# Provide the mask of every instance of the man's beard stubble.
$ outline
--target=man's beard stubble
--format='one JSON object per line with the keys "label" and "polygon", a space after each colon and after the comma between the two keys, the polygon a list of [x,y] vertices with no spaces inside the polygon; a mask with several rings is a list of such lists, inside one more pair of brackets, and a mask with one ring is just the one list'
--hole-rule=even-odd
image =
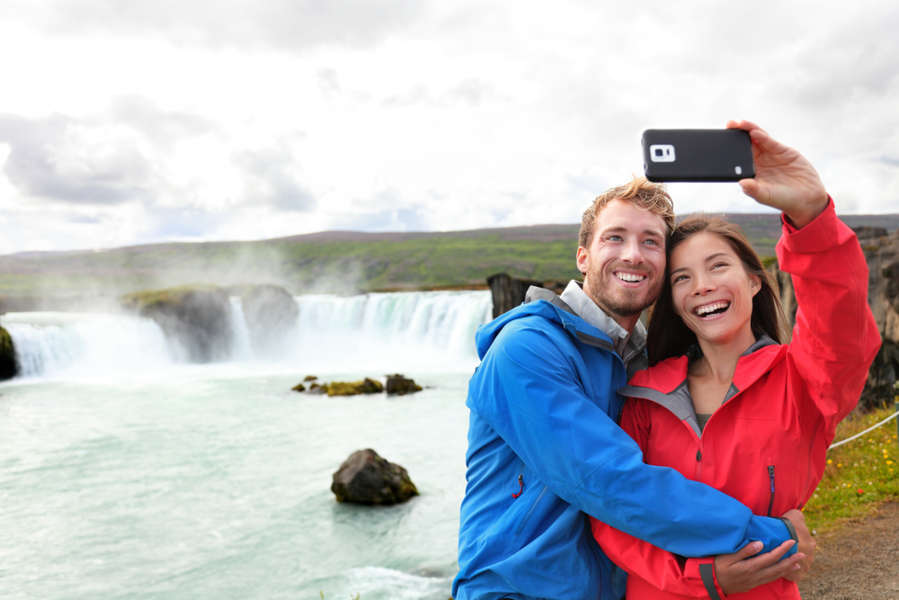
{"label": "man's beard stubble", "polygon": [[602,286],[594,280],[587,277],[584,282],[584,290],[591,299],[604,311],[612,317],[619,316],[617,317],[627,318],[640,315],[643,311],[654,303],[661,289],[661,285],[645,299],[633,299],[629,301],[619,301],[609,295],[603,294]]}

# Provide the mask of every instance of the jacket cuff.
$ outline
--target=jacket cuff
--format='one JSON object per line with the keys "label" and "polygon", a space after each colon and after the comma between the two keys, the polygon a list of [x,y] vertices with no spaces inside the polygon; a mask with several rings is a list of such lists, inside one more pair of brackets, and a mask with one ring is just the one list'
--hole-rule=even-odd
{"label": "jacket cuff", "polygon": [[724,600],[726,596],[717,579],[717,575],[715,571],[713,558],[688,559],[685,574],[688,577],[698,577],[701,581],[710,600]]}
{"label": "jacket cuff", "polygon": [[784,517],[778,517],[785,525],[790,535],[791,539],[792,539],[796,542],[797,546],[799,542],[798,535],[794,526],[790,520]]}
{"label": "jacket cuff", "polygon": [[801,229],[794,226],[783,213],[781,214],[782,228],[782,235],[777,245],[793,253],[816,253],[832,248],[843,243],[855,235],[851,229],[839,220],[836,214],[833,199],[828,195],[828,204],[821,213]]}

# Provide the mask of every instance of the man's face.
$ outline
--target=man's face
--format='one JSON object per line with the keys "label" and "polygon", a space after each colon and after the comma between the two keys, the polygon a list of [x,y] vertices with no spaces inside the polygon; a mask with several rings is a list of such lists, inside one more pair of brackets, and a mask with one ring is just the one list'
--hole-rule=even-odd
{"label": "man's face", "polygon": [[578,268],[584,275],[584,290],[597,305],[626,329],[632,329],[644,309],[654,302],[661,290],[665,269],[665,242],[666,228],[663,218],[629,202],[616,199],[608,203],[596,217],[596,226],[588,247],[579,247],[577,253]]}

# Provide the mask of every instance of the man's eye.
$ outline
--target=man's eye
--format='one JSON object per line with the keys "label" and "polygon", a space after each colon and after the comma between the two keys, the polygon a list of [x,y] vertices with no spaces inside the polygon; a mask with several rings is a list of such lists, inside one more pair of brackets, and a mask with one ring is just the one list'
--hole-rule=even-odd
{"label": "man's eye", "polygon": [[613,234],[606,237],[607,241],[614,242],[619,242],[623,240],[623,238],[619,235],[615,235]]}
{"label": "man's eye", "polygon": [[659,241],[653,238],[649,238],[649,239],[644,240],[644,244],[655,247],[659,246]]}

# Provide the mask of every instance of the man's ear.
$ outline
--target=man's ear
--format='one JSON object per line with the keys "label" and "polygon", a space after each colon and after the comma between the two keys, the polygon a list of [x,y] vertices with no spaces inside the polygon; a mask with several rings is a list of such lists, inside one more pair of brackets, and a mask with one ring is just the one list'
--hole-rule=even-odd
{"label": "man's ear", "polygon": [[583,246],[579,246],[577,250],[576,257],[576,261],[578,270],[580,271],[582,275],[586,275],[589,265],[589,257],[587,249]]}

